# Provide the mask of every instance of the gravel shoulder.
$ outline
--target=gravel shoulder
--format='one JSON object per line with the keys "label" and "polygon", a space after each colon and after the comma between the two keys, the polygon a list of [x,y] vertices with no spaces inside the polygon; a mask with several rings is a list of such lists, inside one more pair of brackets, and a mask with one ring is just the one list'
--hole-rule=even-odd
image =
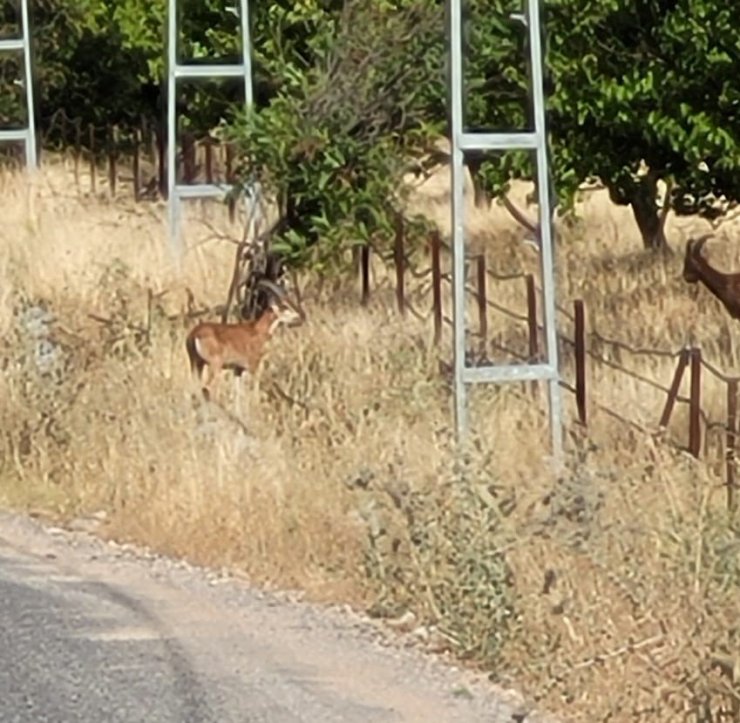
{"label": "gravel shoulder", "polygon": [[[492,685],[484,676],[456,667],[443,656],[421,651],[409,637],[343,607],[309,604],[289,595],[262,591],[224,573],[202,569],[130,546],[103,541],[93,535],[51,527],[22,516],[0,511],[0,583],[5,598],[0,619],[0,688],[12,689],[17,709],[10,713],[6,699],[3,720],[66,720],[60,701],[85,679],[84,670],[74,679],[43,667],[55,666],[57,659],[96,658],[91,675],[111,688],[97,704],[101,685],[90,685],[90,717],[78,720],[94,720],[94,705],[110,706],[113,700],[122,714],[109,720],[140,720],[137,706],[147,699],[147,720],[248,721],[435,721],[555,723],[530,711],[517,694]],[[24,646],[33,651],[35,670],[23,672],[18,659]],[[138,670],[136,677],[102,675],[107,670]],[[42,656],[38,651],[51,643],[68,646]],[[47,710],[20,710],[32,698]],[[33,680],[49,681],[43,692],[31,689]],[[67,685],[55,700],[53,687]],[[122,659],[122,645],[134,662]]]}

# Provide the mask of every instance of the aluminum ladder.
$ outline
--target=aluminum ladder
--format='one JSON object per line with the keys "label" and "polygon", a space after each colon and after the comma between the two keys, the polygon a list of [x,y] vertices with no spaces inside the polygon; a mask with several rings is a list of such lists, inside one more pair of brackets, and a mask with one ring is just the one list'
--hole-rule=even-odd
{"label": "aluminum ladder", "polygon": [[22,142],[24,146],[25,160],[27,168],[35,169],[38,164],[36,141],[32,70],[30,52],[30,28],[28,8],[28,0],[21,0],[20,5],[21,14],[20,31],[20,37],[0,40],[0,52],[13,53],[23,53],[23,78],[17,82],[23,86],[26,100],[26,109],[27,117],[26,126],[18,129],[0,130],[0,142],[13,143]]}
{"label": "aluminum ladder", "polygon": [[233,78],[243,78],[246,107],[251,107],[253,100],[251,55],[251,41],[249,27],[249,9],[248,0],[238,0],[238,7],[229,10],[238,14],[240,19],[242,62],[237,64],[183,64],[179,62],[178,44],[179,36],[177,0],[168,0],[168,64],[167,117],[167,174],[169,231],[171,247],[177,261],[181,261],[183,253],[181,234],[181,204],[184,199],[224,198],[232,189],[231,184],[178,184],[176,171],[177,143],[177,130],[176,96],[178,80],[211,80]]}
{"label": "aluminum ladder", "polygon": [[[533,381],[546,381],[549,386],[549,407],[553,457],[557,464],[562,457],[563,425],[557,343],[555,292],[546,125],[542,51],[541,0],[524,0],[524,13],[512,15],[510,19],[522,22],[528,33],[534,124],[534,130],[515,133],[495,132],[491,133],[469,132],[465,130],[463,66],[463,0],[449,0],[449,39],[450,61],[449,98],[451,121],[452,171],[452,205],[454,344],[455,420],[458,439],[464,442],[469,432],[467,388],[470,384]],[[544,303],[544,321],[547,357],[544,363],[493,365],[471,367],[466,365],[465,274],[464,151],[487,151],[529,150],[535,153],[541,242],[540,254]]]}

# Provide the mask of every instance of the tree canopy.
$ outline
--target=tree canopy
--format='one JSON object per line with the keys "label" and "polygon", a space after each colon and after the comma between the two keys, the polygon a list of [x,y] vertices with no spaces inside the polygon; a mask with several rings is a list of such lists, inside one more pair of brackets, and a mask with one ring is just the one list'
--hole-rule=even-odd
{"label": "tree canopy", "polygon": [[[671,204],[678,213],[698,213],[711,217],[717,214],[719,198],[737,199],[740,193],[740,88],[736,79],[740,64],[740,40],[728,5],[712,0],[630,2],[619,0],[587,4],[588,10],[574,0],[560,0],[548,6],[549,25],[559,31],[550,33],[549,61],[554,87],[550,102],[550,119],[559,183],[564,198],[572,196],[574,185],[589,176],[597,176],[608,188],[614,202],[631,205],[647,246],[654,247],[664,244],[663,234],[655,219],[656,182],[660,179],[672,182]],[[637,175],[641,163],[645,164],[647,172]],[[573,170],[568,184],[566,168]]]}
{"label": "tree canopy", "polygon": [[395,216],[400,212],[407,189],[400,181],[403,175],[426,155],[432,140],[442,132],[441,119],[429,116],[429,104],[439,97],[444,81],[438,65],[443,39],[438,32],[440,16],[417,2],[376,4],[348,3],[335,23],[323,25],[310,50],[311,62],[302,70],[297,66],[287,75],[291,80],[276,91],[266,106],[242,114],[229,133],[241,143],[244,178],[257,179],[278,201],[283,217],[276,229],[280,249],[298,263],[313,255],[314,262],[326,263],[339,257],[338,250],[346,244],[366,242],[375,237],[391,238]]}

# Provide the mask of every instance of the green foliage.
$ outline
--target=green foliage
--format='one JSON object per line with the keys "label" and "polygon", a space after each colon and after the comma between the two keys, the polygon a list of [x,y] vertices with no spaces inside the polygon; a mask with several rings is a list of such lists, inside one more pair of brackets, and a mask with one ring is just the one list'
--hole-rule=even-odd
{"label": "green foliage", "polygon": [[379,615],[396,616],[409,609],[435,625],[443,637],[462,655],[493,664],[516,621],[512,573],[502,549],[506,549],[510,534],[506,519],[512,510],[511,502],[488,473],[490,467],[467,459],[431,473],[429,489],[414,489],[404,483],[402,465],[391,465],[389,479],[383,481],[366,469],[358,483],[365,486],[365,491],[357,491],[360,514],[367,527],[366,570],[380,593],[370,612]]}
{"label": "green foliage", "polygon": [[[679,212],[712,214],[713,199],[725,193],[735,198],[740,190],[740,160],[737,75],[740,58],[740,44],[729,8],[715,0],[635,3],[615,2],[597,4],[584,20],[571,0],[552,2],[549,22],[560,30],[551,43],[550,63],[556,89],[551,104],[555,156],[567,159],[579,178],[597,174],[608,184],[614,200],[628,204],[640,190],[636,176],[641,160],[654,176],[676,180],[674,203]],[[702,171],[699,164],[705,163],[709,171]]]}
{"label": "green foliage", "polygon": [[[626,0],[592,3],[570,0],[551,0],[545,5],[546,49],[546,84],[553,181],[563,210],[571,209],[579,184],[598,177],[606,184],[615,203],[631,204],[647,246],[661,245],[655,200],[658,179],[673,181],[672,204],[678,213],[700,213],[711,218],[719,212],[717,202],[723,195],[734,201],[740,192],[739,93],[735,75],[740,67],[740,42],[733,26],[731,10],[716,0],[667,2],[652,0],[635,4]],[[470,0],[470,15],[468,88],[476,93],[466,109],[469,126],[517,130],[533,126],[523,97],[527,84],[525,29],[515,20],[498,20],[519,9],[517,2],[505,0],[482,3]],[[532,176],[532,159],[522,153],[487,157],[478,174],[486,187],[493,195],[504,189],[511,178]]]}
{"label": "green foliage", "polygon": [[[166,0],[40,0],[31,7],[36,91],[42,130],[52,129],[52,138],[58,127],[53,121],[60,111],[84,125],[90,123],[100,126],[115,123],[123,127],[138,125],[141,115],[157,122],[163,115],[163,97],[160,91],[166,65]],[[202,62],[205,57],[234,62],[239,52],[239,16],[224,10],[222,3],[215,0],[179,0],[181,17],[180,61]],[[240,83],[225,83],[207,86],[189,98],[187,84],[181,82],[181,107],[191,122],[202,130],[216,124],[225,113],[224,108],[244,97]],[[10,3],[5,3],[6,30],[14,35],[18,33],[16,19]],[[23,113],[20,95],[14,105],[16,117]],[[0,114],[4,113],[5,105],[0,100]],[[4,74],[17,79],[17,72]],[[6,82],[2,89],[12,87]]]}
{"label": "green foliage", "polygon": [[[137,48],[127,46],[117,24],[110,22],[110,7],[102,0],[39,0],[31,4],[32,42],[35,99],[42,131],[53,139],[59,128],[55,121],[61,113],[84,124],[114,122],[124,125],[137,122],[139,116],[152,106],[145,86],[141,87],[146,69],[146,59]],[[13,3],[5,2],[3,9],[3,31],[9,36],[18,36],[20,27]],[[7,90],[19,76],[18,69],[4,74],[0,96],[8,99]],[[15,117],[25,119],[23,95],[16,92],[13,103]],[[1,67],[16,66],[21,55],[14,58],[7,54],[0,62]]]}
{"label": "green foliage", "polygon": [[[422,2],[371,6],[357,2],[348,4],[337,22],[317,23],[317,3],[307,3],[301,8],[305,21],[318,27],[310,47],[303,47],[285,64],[287,81],[267,104],[242,115],[228,133],[240,143],[243,153],[242,180],[258,179],[269,196],[277,200],[282,213],[274,247],[293,265],[309,262],[322,267],[340,258],[339,251],[349,245],[390,238],[396,216],[408,189],[398,182],[412,159],[421,155],[442,131],[441,121],[428,121],[429,79],[433,80],[442,42],[437,29],[442,14],[428,14]],[[296,21],[298,9],[283,14],[281,22]],[[298,64],[311,54],[311,65],[301,71]],[[438,90],[442,87],[441,73],[436,69]]]}
{"label": "green foliage", "polygon": [[5,128],[13,128],[25,125],[26,115],[24,111],[22,88],[16,81],[21,77],[22,65],[17,58],[0,61],[0,87],[3,91],[0,95],[0,124]]}

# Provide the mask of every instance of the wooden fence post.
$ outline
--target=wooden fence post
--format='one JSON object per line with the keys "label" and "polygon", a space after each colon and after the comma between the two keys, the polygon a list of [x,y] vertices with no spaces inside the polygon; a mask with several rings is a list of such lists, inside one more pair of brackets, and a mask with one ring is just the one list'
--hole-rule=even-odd
{"label": "wooden fence post", "polygon": [[659,427],[664,428],[668,426],[672,412],[673,411],[685,370],[688,364],[690,353],[689,349],[683,348],[679,355],[679,359],[669,391],[667,400],[659,423]]}
{"label": "wooden fence post", "polygon": [[487,290],[486,285],[487,281],[486,258],[485,251],[477,256],[477,293],[479,324],[479,331],[481,339],[480,344],[481,353],[485,355],[487,346],[488,330],[488,313]]}
{"label": "wooden fence post", "polygon": [[111,197],[115,197],[116,192],[117,172],[117,161],[118,141],[119,137],[117,125],[113,125],[109,130],[108,137],[108,171],[109,193]]}
{"label": "wooden fence post", "polygon": [[213,170],[213,139],[211,136],[207,136],[204,141],[205,147],[205,162],[206,184],[213,184],[214,177]]}
{"label": "wooden fence post", "polygon": [[158,178],[157,174],[159,166],[159,147],[156,123],[152,128],[144,117],[143,140],[149,160],[153,167],[154,171],[154,176]]}
{"label": "wooden fence post", "polygon": [[[154,132],[154,140],[156,144],[156,149],[158,185],[159,194],[165,201],[168,197],[167,166],[167,141],[165,135],[166,131],[161,124],[155,127]],[[175,160],[175,166],[178,161]]]}
{"label": "wooden fence post", "polygon": [[396,225],[394,245],[394,258],[396,273],[396,294],[398,311],[405,316],[405,267],[404,244],[404,228],[403,217],[399,214],[396,215]]}
{"label": "wooden fence post", "polygon": [[360,266],[361,288],[361,305],[366,307],[369,301],[370,288],[370,283],[369,279],[370,275],[370,254],[371,250],[369,244],[363,244],[360,248],[359,260]]}
{"label": "wooden fence post", "polygon": [[74,160],[74,169],[75,183],[78,190],[80,185],[79,170],[80,159],[82,152],[82,130],[80,122],[78,118],[75,122],[75,137]]}
{"label": "wooden fence post", "polygon": [[727,382],[727,419],[726,442],[726,468],[727,502],[728,510],[733,517],[735,515],[737,503],[736,492],[736,476],[735,469],[737,426],[737,418],[738,384],[737,380],[732,379]]}
{"label": "wooden fence post", "polygon": [[192,184],[195,178],[195,153],[196,149],[194,135],[190,132],[184,132],[182,135],[182,150],[183,172],[183,179],[185,184]]}
{"label": "wooden fence post", "polygon": [[68,124],[67,115],[62,110],[60,126],[61,146],[63,165],[66,172],[69,143]]}
{"label": "wooden fence post", "polygon": [[438,345],[441,340],[442,330],[442,306],[441,283],[441,239],[438,231],[432,231],[430,239],[432,271],[433,311],[434,325],[434,344]]}
{"label": "wooden fence post", "polygon": [[91,191],[94,195],[96,192],[96,166],[95,143],[95,129],[93,125],[89,124],[88,130],[90,161]]}
{"label": "wooden fence post", "polygon": [[587,426],[586,366],[585,316],[584,302],[581,300],[574,301],[575,323],[575,352],[576,374],[576,398],[579,421],[583,426]]}
{"label": "wooden fence post", "polygon": [[233,173],[234,156],[235,156],[234,148],[232,143],[226,143],[225,148],[225,173],[226,183],[233,183],[234,178]]}
{"label": "wooden fence post", "polygon": [[701,349],[693,347],[690,352],[690,374],[691,378],[690,391],[689,450],[694,457],[699,458],[701,447],[701,378],[702,356]]}
{"label": "wooden fence post", "polygon": [[134,129],[133,142],[133,186],[134,200],[138,202],[141,196],[141,192],[140,188],[141,184],[140,159],[141,149],[141,132],[139,128]]}
{"label": "wooden fence post", "polygon": [[537,304],[535,280],[533,274],[527,274],[525,278],[526,283],[527,305],[528,336],[529,344],[529,363],[535,363],[539,361],[538,337],[537,312]]}

